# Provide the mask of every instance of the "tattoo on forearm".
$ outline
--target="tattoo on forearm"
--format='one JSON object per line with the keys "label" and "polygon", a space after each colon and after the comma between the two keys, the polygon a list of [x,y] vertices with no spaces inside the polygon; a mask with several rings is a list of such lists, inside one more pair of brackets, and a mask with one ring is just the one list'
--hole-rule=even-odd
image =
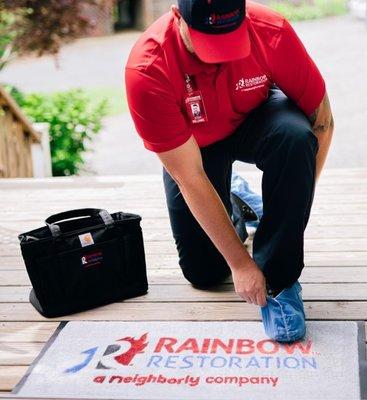
{"label": "tattoo on forearm", "polygon": [[319,110],[319,108],[317,108],[311,115],[309,118],[310,121],[312,126],[314,126],[314,125],[316,121]]}
{"label": "tattoo on forearm", "polygon": [[323,119],[324,120],[316,124],[314,122],[313,125],[313,129],[315,133],[327,132],[330,129],[334,127],[334,122],[332,114],[331,114],[327,116]]}
{"label": "tattoo on forearm", "polygon": [[320,123],[315,126],[313,126],[313,129],[315,133],[322,132],[326,132],[329,128],[329,124],[327,123]]}
{"label": "tattoo on forearm", "polygon": [[[328,131],[329,129],[334,127],[334,121],[331,112],[320,121],[316,123],[317,120],[319,115],[320,110],[319,106],[315,111],[309,118],[310,121],[313,129],[315,133],[324,132]],[[330,105],[328,97],[326,95],[325,102],[328,105],[328,109],[330,109]]]}

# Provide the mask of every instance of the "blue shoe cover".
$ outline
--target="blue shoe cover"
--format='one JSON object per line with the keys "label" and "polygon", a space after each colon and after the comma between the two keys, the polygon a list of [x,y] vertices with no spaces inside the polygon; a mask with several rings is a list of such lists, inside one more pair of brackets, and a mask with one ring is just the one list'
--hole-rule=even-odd
{"label": "blue shoe cover", "polygon": [[271,338],[280,342],[291,342],[303,339],[306,332],[305,315],[302,297],[302,288],[300,284],[297,280],[293,285],[284,289],[275,297],[267,296],[267,305],[263,307],[260,307],[264,329],[266,334]]}

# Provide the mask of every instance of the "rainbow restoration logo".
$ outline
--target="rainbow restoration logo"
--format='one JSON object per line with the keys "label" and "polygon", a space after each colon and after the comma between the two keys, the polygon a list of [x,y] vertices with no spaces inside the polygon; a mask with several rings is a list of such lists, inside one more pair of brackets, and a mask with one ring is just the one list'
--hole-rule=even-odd
{"label": "rainbow restoration logo", "polygon": [[86,369],[94,371],[92,379],[95,384],[100,385],[128,384],[138,386],[149,385],[183,385],[193,387],[203,384],[211,385],[236,385],[240,387],[251,385],[265,385],[275,388],[279,383],[280,378],[276,371],[281,375],[286,370],[309,370],[317,372],[319,352],[313,352],[313,345],[312,340],[283,344],[270,339],[254,340],[250,338],[230,338],[225,340],[218,338],[195,338],[159,337],[151,342],[149,338],[149,332],[143,332],[139,335],[122,337],[102,348],[96,347],[87,348],[80,353],[81,362],[64,370],[64,374],[75,375]]}

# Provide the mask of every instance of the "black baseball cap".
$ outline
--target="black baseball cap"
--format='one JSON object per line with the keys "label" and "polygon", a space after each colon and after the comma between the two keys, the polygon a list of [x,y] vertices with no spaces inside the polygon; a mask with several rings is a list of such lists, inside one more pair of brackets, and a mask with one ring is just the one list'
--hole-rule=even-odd
{"label": "black baseball cap", "polygon": [[219,63],[231,61],[247,57],[250,52],[250,42],[246,18],[246,5],[245,0],[178,0],[178,8],[184,20],[188,26],[190,35],[195,52],[202,61],[209,63]]}

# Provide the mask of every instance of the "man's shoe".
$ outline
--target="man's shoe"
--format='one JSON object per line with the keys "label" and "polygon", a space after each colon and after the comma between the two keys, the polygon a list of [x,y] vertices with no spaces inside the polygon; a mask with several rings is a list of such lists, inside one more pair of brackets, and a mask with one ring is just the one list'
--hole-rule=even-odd
{"label": "man's shoe", "polygon": [[273,297],[271,294],[267,295],[267,306],[261,307],[261,312],[265,333],[271,338],[280,342],[291,342],[303,339],[306,332],[305,315],[302,297],[302,288],[298,280],[292,285],[284,289],[278,294]]}
{"label": "man's shoe", "polygon": [[236,230],[242,242],[244,243],[248,237],[248,233],[246,225],[247,221],[256,221],[258,218],[256,214],[252,208],[243,200],[237,195],[231,192],[230,195],[230,200],[232,204],[232,220]]}

